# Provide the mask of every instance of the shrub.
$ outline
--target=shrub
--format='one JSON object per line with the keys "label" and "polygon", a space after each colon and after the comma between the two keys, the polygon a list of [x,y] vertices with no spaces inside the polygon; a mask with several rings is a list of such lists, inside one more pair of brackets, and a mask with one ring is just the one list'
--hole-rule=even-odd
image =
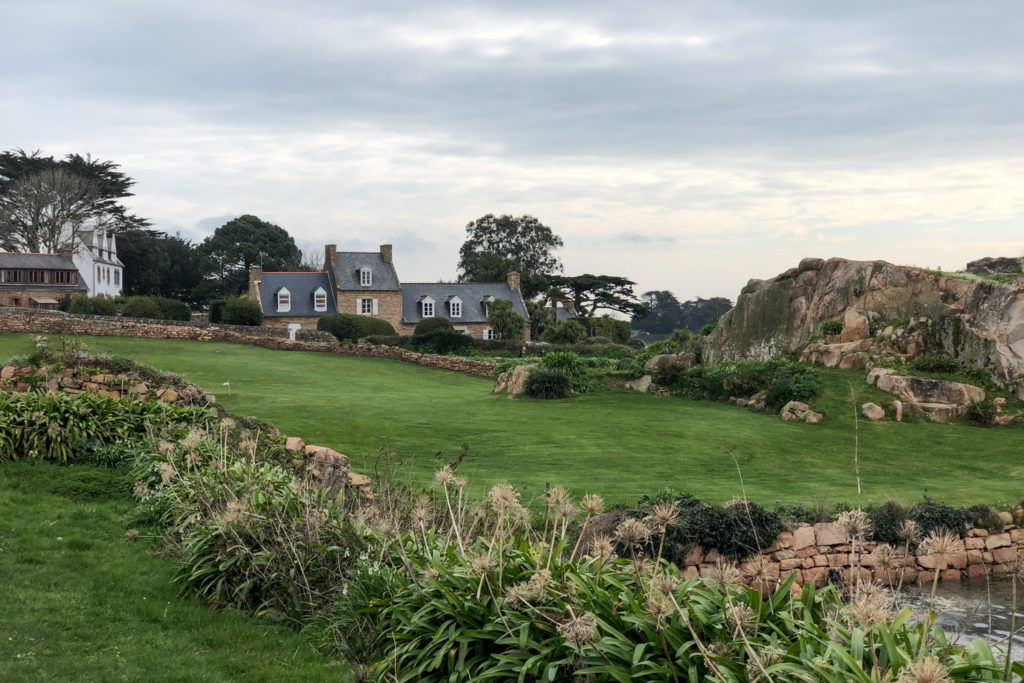
{"label": "shrub", "polygon": [[985,400],[981,401],[972,401],[965,407],[964,419],[971,425],[983,427],[991,426],[997,413],[994,404],[991,400]]}
{"label": "shrub", "polygon": [[208,318],[210,323],[218,323],[222,322],[225,299],[216,299],[211,301],[210,300]]}
{"label": "shrub", "polygon": [[509,340],[519,340],[523,339],[526,326],[526,319],[515,311],[512,301],[505,299],[498,299],[488,303],[488,323],[498,334],[501,338]]}
{"label": "shrub", "polygon": [[873,535],[875,540],[896,545],[902,542],[899,532],[904,521],[910,519],[910,511],[904,506],[895,500],[889,500],[870,514],[874,531]]}
{"label": "shrub", "polygon": [[819,326],[819,331],[824,335],[837,335],[842,333],[844,322],[840,320],[829,320],[827,321],[823,321]]}
{"label": "shrub", "polygon": [[593,336],[587,337],[584,341],[585,344],[603,345],[608,345],[614,343],[610,338],[601,336]]}
{"label": "shrub", "polygon": [[188,306],[184,303],[175,299],[163,297],[152,297],[160,309],[161,319],[168,320],[189,321],[191,318],[191,312]]}
{"label": "shrub", "polygon": [[922,534],[926,535],[933,531],[946,530],[956,533],[962,533],[966,528],[971,516],[967,510],[938,502],[925,497],[925,500],[913,506],[910,511],[910,518],[917,522],[921,530]]}
{"label": "shrub", "polygon": [[443,330],[412,337],[410,344],[412,348],[419,352],[446,355],[450,353],[458,353],[466,351],[474,347],[474,340],[467,334],[459,332]]}
{"label": "shrub", "polygon": [[113,316],[117,315],[117,307],[113,300],[103,294],[96,297],[92,297],[82,294],[69,298],[67,306],[67,311],[71,313],[78,314]]}
{"label": "shrub", "polygon": [[921,355],[908,362],[908,367],[912,370],[920,372],[950,373],[954,373],[961,369],[961,365],[954,359],[943,354],[931,352]]}
{"label": "shrub", "polygon": [[364,336],[363,316],[352,314],[333,314],[323,316],[318,319],[317,326],[318,331],[325,331],[333,334],[339,342],[348,341],[355,341]]}
{"label": "shrub", "polygon": [[367,343],[375,345],[382,345],[400,347],[407,345],[412,339],[412,337],[393,334],[389,335],[372,335],[366,338]]}
{"label": "shrub", "polygon": [[571,395],[572,383],[569,377],[560,370],[538,370],[531,373],[527,378],[524,384],[524,394],[528,397],[538,399],[562,399]]}
{"label": "shrub", "polygon": [[162,315],[159,305],[152,297],[146,296],[132,296],[125,299],[122,309],[122,316],[133,318],[156,319],[161,319]]}
{"label": "shrub", "polygon": [[970,516],[970,522],[973,527],[983,529],[991,533],[1000,533],[1004,530],[1006,523],[1000,515],[998,509],[984,505],[978,505],[967,509]]}
{"label": "shrub", "polygon": [[558,344],[576,344],[582,342],[587,336],[586,328],[579,322],[575,320],[569,319],[548,327],[543,333],[542,338],[546,342]]}
{"label": "shrub", "polygon": [[380,318],[361,316],[364,320],[366,332],[364,336],[376,335],[381,336],[393,336],[397,334],[390,322]]}
{"label": "shrub", "polygon": [[818,392],[820,385],[820,375],[813,367],[803,364],[779,360],[763,362],[744,360],[738,360],[707,367],[699,366],[688,368],[672,365],[662,368],[655,375],[655,383],[671,388],[677,395],[693,399],[722,400],[732,396],[749,396],[762,390],[766,392],[765,404],[777,410],[790,400],[808,401]]}
{"label": "shrub", "polygon": [[719,323],[720,318],[719,318],[701,327],[698,334],[703,337],[711,334],[717,327]]}
{"label": "shrub", "polygon": [[258,326],[262,324],[263,320],[263,314],[259,304],[246,298],[237,297],[225,299],[220,322],[224,324],[250,326]]}
{"label": "shrub", "polygon": [[454,332],[454,327],[450,321],[442,317],[430,317],[422,320],[415,325],[413,336],[421,336],[437,332]]}
{"label": "shrub", "polygon": [[630,339],[630,325],[629,321],[615,319],[609,315],[604,315],[600,317],[588,319],[589,333],[595,337],[600,338],[606,338],[610,341],[600,343],[624,343]]}
{"label": "shrub", "polygon": [[566,351],[555,351],[546,354],[540,361],[541,367],[548,370],[558,370],[562,372],[572,380],[581,379],[586,375],[586,364],[577,354]]}

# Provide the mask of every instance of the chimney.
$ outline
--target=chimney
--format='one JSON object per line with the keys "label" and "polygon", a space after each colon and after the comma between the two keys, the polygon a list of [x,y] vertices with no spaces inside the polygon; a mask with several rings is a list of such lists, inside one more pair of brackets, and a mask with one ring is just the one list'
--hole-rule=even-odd
{"label": "chimney", "polygon": [[324,271],[333,271],[336,265],[337,249],[336,244],[325,244],[325,254]]}
{"label": "chimney", "polygon": [[261,280],[262,270],[260,266],[251,266],[249,274],[249,284],[248,297],[251,301],[260,302],[259,295],[258,285]]}
{"label": "chimney", "polygon": [[71,245],[65,245],[59,248],[58,253],[61,257],[69,261],[73,261],[74,250]]}
{"label": "chimney", "polygon": [[520,291],[520,274],[517,272],[510,272],[507,277],[507,281],[509,286],[512,290],[517,292]]}
{"label": "chimney", "polygon": [[380,245],[380,251],[381,257],[384,262],[388,264],[392,264],[392,245],[388,244]]}

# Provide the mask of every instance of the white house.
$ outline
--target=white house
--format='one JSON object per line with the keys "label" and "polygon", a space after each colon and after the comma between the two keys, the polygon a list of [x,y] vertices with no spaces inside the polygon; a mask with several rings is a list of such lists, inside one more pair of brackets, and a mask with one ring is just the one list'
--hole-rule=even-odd
{"label": "white house", "polygon": [[123,286],[123,264],[117,256],[116,240],[114,234],[104,229],[79,232],[78,245],[73,256],[73,261],[89,291],[90,296],[104,295],[112,297],[121,295]]}

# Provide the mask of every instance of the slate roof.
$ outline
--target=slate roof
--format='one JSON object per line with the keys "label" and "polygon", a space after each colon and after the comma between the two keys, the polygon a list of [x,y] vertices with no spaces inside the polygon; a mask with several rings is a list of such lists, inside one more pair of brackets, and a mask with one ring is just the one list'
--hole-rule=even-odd
{"label": "slate roof", "polygon": [[575,313],[566,308],[562,307],[557,307],[555,310],[555,318],[556,322],[561,322],[567,320],[574,319],[579,319],[579,316]]}
{"label": "slate roof", "polygon": [[[109,252],[105,249],[95,245],[96,235],[94,230],[85,230],[79,232],[78,239],[80,245],[84,246],[90,255],[94,264],[99,264],[119,266],[125,266],[118,257],[116,253]],[[109,253],[109,257],[102,254],[105,252]],[[99,238],[103,241],[103,234]],[[110,237],[105,240],[109,243]]]}
{"label": "slate roof", "polygon": [[[422,319],[419,302],[428,296],[435,300],[435,317],[443,317],[456,324],[488,322],[484,310],[483,302],[488,296],[498,299],[507,299],[512,301],[514,310],[525,318],[529,318],[521,295],[518,291],[513,291],[506,281],[499,283],[405,283],[401,284],[402,298],[402,323],[415,324]],[[456,295],[462,300],[462,318],[451,318],[446,303]]]}
{"label": "slate roof", "polygon": [[[303,316],[316,317],[338,312],[335,297],[326,272],[264,272],[258,285],[260,302],[265,317]],[[289,311],[277,312],[276,294],[282,288],[287,288],[291,296],[291,306]],[[314,307],[314,292],[322,286],[327,295],[327,311],[316,311]]]}
{"label": "slate roof", "polygon": [[[48,270],[77,271],[76,267],[72,261],[59,254],[44,254],[0,252],[0,269]],[[81,291],[88,292],[88,287],[79,274],[76,284],[58,283],[30,283],[26,281],[19,283],[0,283],[0,289],[7,291],[20,291],[29,289],[39,291],[52,290],[56,292]]]}
{"label": "slate roof", "polygon": [[[338,289],[342,291],[360,290],[369,291],[398,291],[401,287],[393,264],[386,263],[379,252],[337,252],[336,273]],[[367,287],[360,284],[359,269],[365,266],[371,267],[372,276],[372,284]]]}

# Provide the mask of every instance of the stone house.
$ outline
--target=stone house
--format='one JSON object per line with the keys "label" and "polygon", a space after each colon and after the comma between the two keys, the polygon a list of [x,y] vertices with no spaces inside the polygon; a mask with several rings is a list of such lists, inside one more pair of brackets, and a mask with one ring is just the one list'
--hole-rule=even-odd
{"label": "stone house", "polygon": [[31,308],[56,309],[61,299],[72,295],[88,293],[88,288],[82,280],[70,254],[37,254],[0,252],[0,305]]}
{"label": "stone house", "polygon": [[249,298],[260,303],[266,326],[314,328],[319,317],[331,313],[348,313],[375,317],[389,322],[398,334],[411,335],[418,321],[430,317],[443,317],[451,321],[455,328],[478,339],[490,339],[496,336],[487,323],[487,303],[495,299],[510,299],[518,314],[528,317],[520,289],[518,274],[512,273],[504,283],[400,283],[392,258],[392,245],[381,245],[378,252],[339,252],[334,244],[325,246],[324,271],[312,273],[264,273],[258,266],[250,269]]}
{"label": "stone house", "polygon": [[116,236],[105,228],[78,232],[77,245],[74,252],[73,260],[83,282],[87,287],[89,296],[104,295],[110,297],[121,296],[123,289],[123,264],[117,256]]}

